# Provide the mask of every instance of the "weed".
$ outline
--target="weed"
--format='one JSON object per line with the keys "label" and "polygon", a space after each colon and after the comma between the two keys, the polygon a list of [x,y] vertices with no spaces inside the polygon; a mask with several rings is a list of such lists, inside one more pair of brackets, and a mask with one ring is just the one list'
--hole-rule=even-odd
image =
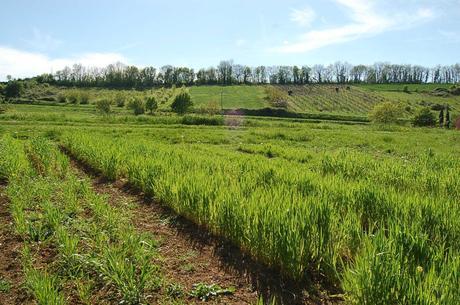
{"label": "weed", "polygon": [[218,284],[212,284],[198,283],[193,285],[193,288],[191,292],[190,291],[190,296],[197,298],[203,301],[207,301],[212,298],[222,295],[226,295],[235,293],[235,289],[236,288],[232,287],[225,289],[221,288]]}

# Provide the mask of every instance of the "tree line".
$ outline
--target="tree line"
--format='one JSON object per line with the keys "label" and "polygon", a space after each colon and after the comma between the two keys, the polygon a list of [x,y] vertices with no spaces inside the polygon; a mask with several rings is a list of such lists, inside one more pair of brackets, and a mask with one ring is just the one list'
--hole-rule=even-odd
{"label": "tree line", "polygon": [[329,65],[297,66],[261,66],[253,67],[236,64],[232,60],[220,62],[217,66],[196,70],[186,67],[178,67],[167,65],[160,68],[150,67],[141,68],[120,63],[112,64],[104,68],[85,67],[80,64],[76,64],[71,67],[67,67],[52,74],[45,74],[35,77],[38,82],[54,84],[62,86],[122,88],[146,88],[159,86],[206,85],[264,84],[306,84],[315,83],[319,84],[336,83],[342,84],[351,83],[385,84],[398,83],[455,83],[460,82],[460,64],[430,67],[425,67],[417,65],[404,65],[385,63],[376,63],[372,65],[354,65],[344,62],[338,62]]}

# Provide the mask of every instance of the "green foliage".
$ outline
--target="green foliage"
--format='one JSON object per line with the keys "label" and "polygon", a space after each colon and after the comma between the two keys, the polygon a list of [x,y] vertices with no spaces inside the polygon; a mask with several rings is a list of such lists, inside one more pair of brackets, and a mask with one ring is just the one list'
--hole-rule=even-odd
{"label": "green foliage", "polygon": [[23,94],[24,90],[24,85],[23,83],[19,81],[13,80],[14,81],[9,81],[3,89],[3,95],[7,98],[17,98],[21,96]]}
{"label": "green foliage", "polygon": [[58,103],[67,103],[67,98],[66,94],[62,93],[64,92],[59,92],[57,96],[57,99],[56,99]]}
{"label": "green foliage", "polygon": [[184,296],[184,289],[182,286],[182,285],[175,283],[171,283],[166,287],[166,291],[167,295],[173,298],[180,298]]}
{"label": "green foliage", "polygon": [[216,284],[210,284],[210,285],[202,283],[197,283],[199,284],[194,284],[193,287],[192,291],[190,292],[190,296],[197,298],[203,301],[207,301],[211,299],[220,295],[232,294],[235,292],[235,288],[232,287],[225,289]]}
{"label": "green foliage", "polygon": [[0,293],[7,293],[9,292],[11,288],[11,284],[5,279],[1,276],[0,277]]}
{"label": "green foliage", "polygon": [[172,104],[171,105],[171,109],[175,112],[182,115],[189,111],[189,110],[193,105],[190,94],[185,90],[181,90],[181,92],[180,93],[176,95]]}
{"label": "green foliage", "polygon": [[69,90],[64,94],[66,94],[66,98],[67,102],[71,103],[72,104],[78,104],[80,101],[79,97],[80,97],[79,91],[76,89],[72,89],[74,90]]}
{"label": "green foliage", "polygon": [[85,90],[80,90],[79,95],[79,103],[85,105],[90,103],[90,94]]}
{"label": "green foliage", "polygon": [[437,122],[435,116],[431,111],[430,108],[420,108],[415,115],[412,120],[412,124],[415,126],[419,126],[421,127],[426,126],[430,127],[435,126]]}
{"label": "green foliage", "polygon": [[35,270],[27,267],[26,271],[25,282],[26,286],[31,292],[36,300],[38,305],[62,305],[66,304],[65,299],[63,295],[59,290],[59,282],[58,278],[52,275],[45,271]]}
{"label": "green foliage", "polygon": [[128,103],[127,107],[132,110],[135,115],[140,115],[145,113],[146,106],[143,100],[139,98],[132,98]]}
{"label": "green foliage", "polygon": [[124,93],[120,92],[117,92],[114,98],[116,106],[121,108],[125,106],[126,101],[126,97]]}
{"label": "green foliage", "polygon": [[370,120],[375,123],[387,124],[396,123],[401,115],[401,106],[397,104],[389,102],[385,102],[383,103],[377,104],[373,109],[369,115]]}
{"label": "green foliage", "polygon": [[100,113],[104,115],[110,114],[112,111],[112,107],[111,109],[112,103],[109,99],[100,99],[96,101],[96,110]]}
{"label": "green foliage", "polygon": [[153,96],[149,96],[146,98],[145,105],[146,109],[150,111],[150,114],[152,114],[158,109],[158,105],[155,96],[151,95]]}

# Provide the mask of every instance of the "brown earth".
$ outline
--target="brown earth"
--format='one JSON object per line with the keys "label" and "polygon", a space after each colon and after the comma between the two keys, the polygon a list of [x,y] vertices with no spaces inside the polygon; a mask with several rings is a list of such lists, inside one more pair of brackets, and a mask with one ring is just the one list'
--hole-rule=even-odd
{"label": "brown earth", "polygon": [[0,184],[0,280],[3,280],[9,283],[10,288],[3,292],[0,290],[0,305],[33,304],[32,300],[28,295],[23,287],[23,276],[21,262],[21,258],[22,240],[14,234],[13,227],[13,220],[9,211],[9,201],[5,194],[5,186]]}

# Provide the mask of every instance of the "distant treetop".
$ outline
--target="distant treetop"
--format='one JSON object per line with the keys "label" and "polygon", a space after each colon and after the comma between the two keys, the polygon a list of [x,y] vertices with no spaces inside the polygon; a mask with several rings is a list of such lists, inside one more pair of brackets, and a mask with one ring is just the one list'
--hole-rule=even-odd
{"label": "distant treetop", "polygon": [[347,83],[393,84],[422,83],[460,83],[460,64],[433,67],[433,68],[416,65],[404,65],[385,63],[376,63],[372,65],[354,65],[344,62],[338,62],[329,65],[273,66],[265,66],[251,67],[233,63],[233,61],[221,61],[218,66],[197,70],[187,67],[177,67],[166,65],[158,69],[153,67],[140,68],[135,66],[130,66],[119,63],[110,65],[104,68],[85,67],[80,64],[76,64],[71,67],[67,67],[52,74],[45,74],[35,77],[38,82],[47,83],[52,83],[63,86],[123,88],[146,88],[159,86],[206,85],[261,84],[269,83],[274,84]]}

